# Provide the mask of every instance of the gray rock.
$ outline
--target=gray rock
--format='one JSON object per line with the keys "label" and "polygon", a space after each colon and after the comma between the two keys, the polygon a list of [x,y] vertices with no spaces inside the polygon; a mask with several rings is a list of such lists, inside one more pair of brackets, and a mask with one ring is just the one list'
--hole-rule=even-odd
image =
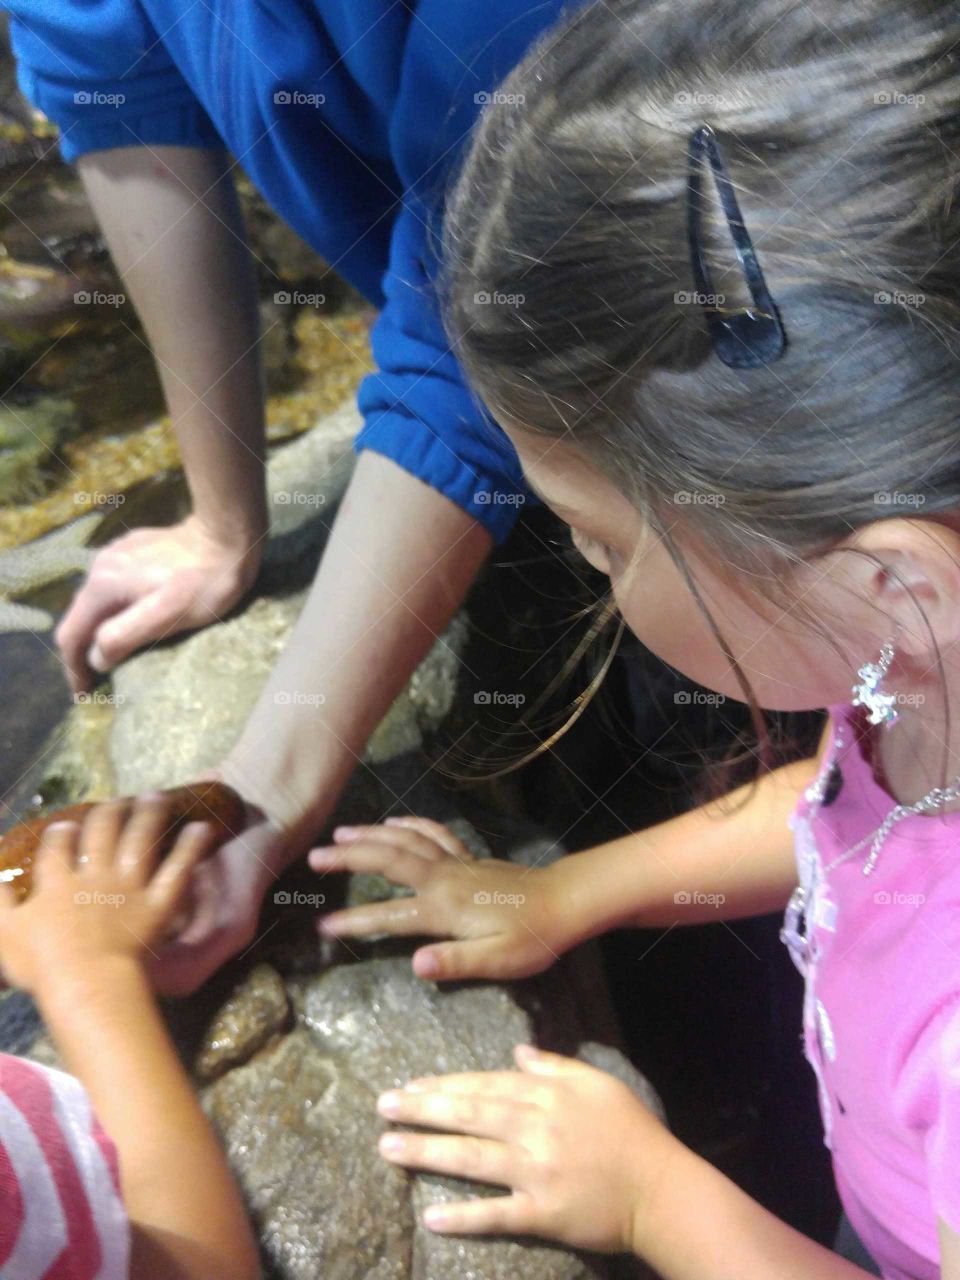
{"label": "gray rock", "polygon": [[[259,943],[204,991],[171,1012],[200,1029],[189,1048],[179,1027],[176,1040],[196,1072],[205,1108],[217,1126],[260,1233],[272,1280],[594,1280],[619,1274],[616,1262],[536,1242],[442,1237],[421,1227],[422,1208],[435,1201],[492,1192],[444,1177],[408,1173],[381,1160],[376,1144],[384,1125],[374,1109],[377,1093],[417,1075],[510,1067],[512,1045],[525,1040],[592,1062],[622,1079],[652,1106],[659,1106],[650,1088],[616,1049],[617,1037],[595,951],[581,947],[536,979],[510,984],[479,983],[437,986],[412,975],[409,939],[318,944],[310,911],[278,892],[268,904]],[[257,597],[225,622],[133,657],[115,673],[110,757],[119,792],[181,783],[219,760],[231,745],[287,640],[351,469],[356,410],[350,405],[272,456],[268,474],[275,525]],[[376,821],[393,811],[415,811],[451,824],[477,856],[508,856],[533,867],[561,855],[555,843],[503,812],[484,811],[473,825],[431,775],[424,747],[431,733],[457,709],[459,660],[468,626],[460,616],[433,648],[370,743],[366,768],[357,771],[337,810],[338,821]],[[355,877],[346,893],[353,902],[398,892],[380,877]],[[316,888],[317,878],[301,867],[284,880]],[[332,898],[343,882],[332,876],[323,882]],[[41,1039],[34,1052],[49,1062],[51,1046]],[[496,625],[480,618],[483,634]]]}
{"label": "gray rock", "polygon": [[[511,1068],[511,1046],[534,1035],[533,1020],[505,985],[477,984],[442,987],[413,978],[407,955],[341,965],[288,983],[297,1013],[297,1027],[282,1042],[205,1089],[204,1105],[218,1128],[254,1212],[275,1274],[295,1280],[321,1275],[343,1278],[410,1276],[417,1280],[515,1280],[585,1280],[608,1275],[605,1259],[587,1258],[543,1243],[441,1237],[420,1225],[426,1205],[498,1191],[439,1176],[402,1174],[379,1159],[376,1140],[386,1127],[375,1111],[376,1095],[415,1076],[460,1071]],[[647,1102],[657,1103],[649,1087],[614,1049],[584,1044],[581,1057],[616,1073]],[[560,974],[522,985],[538,992],[536,1007],[541,1011],[553,1004]],[[556,1032],[541,1025],[539,1039],[551,1042]],[[567,1024],[562,1038],[576,1037],[579,1025]]]}

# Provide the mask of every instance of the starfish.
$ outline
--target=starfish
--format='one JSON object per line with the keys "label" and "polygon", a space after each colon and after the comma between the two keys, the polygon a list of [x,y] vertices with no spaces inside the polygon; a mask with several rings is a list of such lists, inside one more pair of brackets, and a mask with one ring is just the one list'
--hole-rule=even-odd
{"label": "starfish", "polygon": [[94,553],[86,544],[103,518],[101,514],[91,513],[49,533],[43,537],[19,547],[0,553],[0,631],[28,631],[49,630],[53,624],[52,616],[45,610],[11,601],[10,597],[24,594],[75,572],[86,570]]}

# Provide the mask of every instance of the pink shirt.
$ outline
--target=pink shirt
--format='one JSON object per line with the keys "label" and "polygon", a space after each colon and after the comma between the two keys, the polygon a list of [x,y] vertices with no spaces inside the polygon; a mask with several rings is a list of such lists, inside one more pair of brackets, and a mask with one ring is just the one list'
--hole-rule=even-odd
{"label": "pink shirt", "polygon": [[[807,944],[784,937],[799,964],[807,950],[803,1048],[817,1076],[827,1146],[831,1149],[838,1188],[848,1216],[885,1275],[892,1280],[939,1278],[938,1216],[960,1233],[960,812],[903,818],[887,835],[872,875],[862,874],[870,843],[840,866],[829,865],[853,845],[874,833],[896,802],[874,777],[869,758],[870,734],[879,733],[849,706],[831,710],[832,734],[819,779],[806,792],[792,818],[801,883],[809,890],[805,909]],[[843,780],[836,798],[817,809],[815,794],[825,787],[835,758]]]}

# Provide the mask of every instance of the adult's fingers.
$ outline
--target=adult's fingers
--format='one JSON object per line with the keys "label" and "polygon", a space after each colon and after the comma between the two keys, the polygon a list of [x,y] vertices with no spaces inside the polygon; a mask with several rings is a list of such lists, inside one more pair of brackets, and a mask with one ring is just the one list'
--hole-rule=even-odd
{"label": "adult's fingers", "polygon": [[169,919],[177,909],[190,883],[194,871],[217,843],[217,830],[209,822],[189,822],[180,833],[173,848],[154,873],[149,885],[148,896],[152,904],[165,919]]}
{"label": "adult's fingers", "polygon": [[147,644],[171,636],[210,620],[207,616],[194,620],[190,615],[191,607],[196,604],[194,597],[183,589],[176,579],[171,579],[162,586],[142,596],[98,626],[87,656],[90,665],[99,671],[107,671]]}
{"label": "adult's fingers", "polygon": [[92,682],[94,671],[88,660],[88,654],[96,632],[101,623],[123,609],[132,598],[129,584],[116,579],[88,577],[81,586],[55,632],[55,640],[60,651],[69,685],[73,693],[83,692]]}

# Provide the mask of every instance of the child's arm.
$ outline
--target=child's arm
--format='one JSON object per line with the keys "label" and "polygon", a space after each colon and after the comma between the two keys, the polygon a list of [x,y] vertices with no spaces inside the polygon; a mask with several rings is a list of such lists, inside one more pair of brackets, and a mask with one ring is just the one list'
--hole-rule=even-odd
{"label": "child's arm", "polygon": [[18,907],[7,892],[0,896],[0,962],[9,981],[33,993],[67,1067],[81,1079],[102,1125],[118,1150],[123,1195],[131,1224],[131,1280],[252,1280],[260,1275],[257,1250],[236,1185],[166,1031],[144,971],[143,959],[169,926],[198,860],[208,851],[213,833],[204,823],[187,826],[164,863],[156,870],[156,847],[167,825],[164,802],[153,799],[139,802],[122,833],[122,810],[113,804],[93,810],[84,825],[58,824],[48,829],[36,865],[34,896]]}
{"label": "child's arm", "polygon": [[627,924],[643,927],[666,927],[759,915],[784,908],[797,879],[793,837],[788,821],[802,792],[816,774],[816,758],[796,762],[765,775],[758,783],[735,790],[718,805],[709,804],[557,864],[558,869],[566,867],[567,914],[580,920],[584,938]]}
{"label": "child's arm", "polygon": [[741,1188],[694,1152],[677,1144],[674,1161],[658,1180],[659,1194],[650,1204],[638,1206],[631,1243],[632,1251],[644,1259],[664,1280],[786,1280],[863,1280],[869,1273],[795,1230],[748,1196]]}
{"label": "child's arm", "polygon": [[514,1051],[519,1071],[481,1072],[416,1080],[379,1098],[380,1113],[406,1128],[383,1134],[380,1152],[393,1163],[498,1185],[506,1191],[427,1208],[424,1220],[430,1229],[454,1235],[535,1235],[577,1248],[617,1253],[632,1251],[666,1280],[862,1280],[866,1273],[779,1221],[699,1156],[682,1145],[623,1083],[585,1063],[521,1045]]}
{"label": "child's arm", "polygon": [[416,895],[333,913],[322,920],[322,931],[339,936],[379,933],[448,936],[455,940],[418,948],[413,959],[415,973],[428,979],[515,978],[540,972],[574,944],[611,928],[629,924],[656,927],[742,917],[784,908],[796,879],[792,834],[787,823],[802,791],[815,775],[818,760],[809,758],[777,770],[726,798],[724,809],[704,807],[597,848],[563,858],[547,868],[532,869],[495,860],[475,860],[455,836],[439,824],[416,818],[390,820],[381,826],[337,830],[335,846],[313,851],[309,860],[316,871],[374,872],[414,889]]}

